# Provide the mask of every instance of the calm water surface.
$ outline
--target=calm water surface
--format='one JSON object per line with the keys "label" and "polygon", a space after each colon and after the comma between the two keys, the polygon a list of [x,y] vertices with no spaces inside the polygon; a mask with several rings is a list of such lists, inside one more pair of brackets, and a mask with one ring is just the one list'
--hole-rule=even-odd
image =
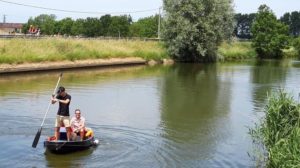
{"label": "calm water surface", "polygon": [[76,71],[65,71],[61,83],[72,97],[70,109],[73,115],[75,108],[80,108],[87,121],[87,125],[93,128],[96,136],[100,141],[100,146],[85,151],[64,155],[55,155],[44,151],[43,140],[49,135],[53,135],[54,120],[57,108],[57,104],[50,107],[40,141],[36,149],[31,148],[32,141],[41,123],[59,74],[58,72],[30,73],[0,76],[0,167],[254,167],[256,163],[253,159],[253,147],[251,138],[248,134],[248,128],[253,126],[263,114],[263,109],[265,105],[268,92],[282,88],[286,88],[297,99],[299,91],[300,75],[300,62],[294,61],[277,62],[271,61],[259,62],[203,65],[199,64],[179,64],[171,66],[139,67],[104,69],[91,69]]}

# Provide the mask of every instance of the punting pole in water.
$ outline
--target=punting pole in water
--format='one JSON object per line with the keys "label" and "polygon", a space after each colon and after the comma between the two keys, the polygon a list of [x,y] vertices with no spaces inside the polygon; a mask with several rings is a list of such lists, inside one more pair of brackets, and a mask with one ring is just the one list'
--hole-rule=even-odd
{"label": "punting pole in water", "polygon": [[[51,104],[51,99],[50,101],[48,107],[45,114],[40,128],[36,134],[36,135],[32,144],[32,147],[35,148],[36,148],[37,145],[40,137],[43,125],[48,112]],[[60,81],[63,74],[61,73],[59,76],[59,78],[56,85],[54,90],[53,95],[55,95],[55,93]]]}
{"label": "punting pole in water", "polygon": [[299,101],[300,95],[300,91],[298,94],[298,103],[300,103]]}

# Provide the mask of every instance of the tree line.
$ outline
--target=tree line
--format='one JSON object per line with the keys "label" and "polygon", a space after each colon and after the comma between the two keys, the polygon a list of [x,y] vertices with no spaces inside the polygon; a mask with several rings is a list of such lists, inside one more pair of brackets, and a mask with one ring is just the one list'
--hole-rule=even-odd
{"label": "tree line", "polygon": [[101,16],[100,18],[93,17],[89,17],[85,19],[80,19],[74,20],[68,17],[58,21],[56,20],[56,16],[52,14],[50,15],[42,14],[34,18],[31,17],[23,26],[22,32],[26,33],[30,33],[29,30],[33,25],[36,29],[40,29],[42,35],[48,35],[70,35],[74,36],[95,37],[101,36],[120,37],[157,37],[158,23],[158,15],[142,18],[135,22],[133,22],[131,16],[129,15],[114,16],[108,15]]}
{"label": "tree line", "polygon": [[[236,25],[234,29],[234,35],[239,38],[244,39],[251,39],[252,37],[251,28],[255,18],[256,18],[257,13],[245,14],[237,13],[239,14],[235,14],[234,18]],[[300,11],[294,11],[292,12],[287,12],[282,16],[280,17],[279,21],[289,26],[289,35],[294,37],[298,37],[300,34]]]}
{"label": "tree line", "polygon": [[[233,9],[232,0],[187,0],[183,1],[163,0],[164,14],[162,18],[162,29],[161,36],[164,40],[164,43],[170,56],[179,61],[190,62],[213,62],[217,60],[218,56],[217,50],[221,43],[233,37],[252,40],[252,45],[255,49],[259,58],[282,58],[283,54],[282,50],[292,46],[300,53],[300,16],[300,12],[286,13],[278,20],[272,10],[267,5],[261,5],[258,9],[258,13],[246,14],[235,14]],[[31,19],[23,26],[23,32],[27,32],[31,25],[36,26],[40,30],[41,34],[50,35],[57,34],[90,37],[106,36],[115,37],[147,37],[154,38],[158,37],[158,21],[160,20],[158,15],[142,18],[135,22],[132,19],[130,15],[113,16],[109,15],[105,15],[98,18],[89,17],[85,19],[72,20],[71,18],[67,18],[57,21],[55,15],[47,15],[43,14]],[[299,37],[299,38],[290,38],[292,37]]]}
{"label": "tree line", "polygon": [[[130,15],[114,16],[109,15],[105,15],[99,18],[89,17],[85,19],[80,19],[74,20],[71,18],[65,18],[56,22],[56,15],[49,15],[43,14],[34,18],[30,18],[26,24],[24,24],[22,32],[29,33],[30,25],[32,25],[41,30],[42,34],[47,35],[59,34],[63,35],[84,36],[89,37],[106,36],[119,37],[117,36],[126,37],[150,37],[154,38],[158,36],[158,15],[151,16],[142,18],[135,22],[133,22]],[[244,14],[238,13],[234,15],[233,20],[235,24],[234,25],[233,36],[243,39],[252,39],[251,27],[257,14],[258,13]],[[291,36],[298,37],[300,34],[300,11],[295,11],[293,12],[288,12],[281,16],[279,20],[283,23],[289,26],[289,33]]]}
{"label": "tree line", "polygon": [[210,62],[215,61],[218,57],[217,51],[222,41],[229,41],[233,37],[251,39],[251,43],[259,58],[274,58],[279,59],[284,57],[284,49],[289,49],[295,51],[300,55],[300,39],[299,35],[300,27],[300,17],[298,12],[287,13],[278,20],[272,10],[265,4],[260,5],[256,14],[234,14],[233,5],[231,0],[190,0],[182,1],[164,0],[164,8],[167,16],[163,19],[167,29],[163,29],[163,37],[169,54],[177,60],[187,62]]}
{"label": "tree line", "polygon": [[282,16],[278,20],[272,10],[266,5],[261,5],[258,9],[258,13],[246,14],[235,14],[236,25],[234,31],[235,36],[242,39],[251,39],[253,48],[255,48],[256,52],[260,58],[283,58],[283,49],[288,49],[292,47],[298,54],[300,57],[300,11],[287,12]]}

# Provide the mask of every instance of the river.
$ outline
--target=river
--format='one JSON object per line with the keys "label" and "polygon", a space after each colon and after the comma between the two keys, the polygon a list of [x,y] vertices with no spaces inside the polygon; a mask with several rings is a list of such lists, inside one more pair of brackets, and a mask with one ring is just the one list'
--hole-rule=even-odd
{"label": "river", "polygon": [[31,145],[35,135],[40,126],[59,75],[57,71],[47,72],[0,75],[0,167],[147,167],[256,167],[254,146],[248,132],[263,115],[263,111],[267,100],[267,93],[284,88],[297,99],[299,91],[300,75],[300,62],[287,60],[282,62],[272,61],[252,61],[241,63],[195,64],[177,64],[170,66],[142,66],[111,68],[98,68],[79,70],[65,70],[61,83],[72,97],[70,108],[72,116],[75,109],[79,108],[86,119],[87,125],[94,129],[95,135],[100,142],[98,146],[89,150],[65,155],[55,155],[44,150],[43,140],[54,133],[54,121],[58,105],[51,105],[50,110],[46,118],[41,137],[37,148],[32,148]]}

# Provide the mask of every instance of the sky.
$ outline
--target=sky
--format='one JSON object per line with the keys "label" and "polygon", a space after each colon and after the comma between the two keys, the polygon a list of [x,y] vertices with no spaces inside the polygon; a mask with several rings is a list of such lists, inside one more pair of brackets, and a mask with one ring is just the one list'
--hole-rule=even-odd
{"label": "sky", "polygon": [[[85,0],[83,1],[75,0],[6,0],[0,0],[0,22],[3,22],[5,14],[5,21],[8,23],[23,23],[27,22],[30,17],[35,17],[41,14],[52,14],[56,15],[58,20],[68,17],[75,19],[79,18],[96,17],[100,17],[105,14],[117,15],[126,14],[130,14],[135,22],[140,18],[141,18],[157,14],[159,13],[159,9],[162,5],[162,0]],[[287,12],[300,11],[300,1],[298,0],[234,0],[233,4],[236,13],[253,13],[257,12],[258,7],[262,4],[268,5],[273,11],[278,18]],[[13,4],[7,3],[9,2],[16,3],[20,4],[61,10],[65,10],[65,12],[52,10],[46,9],[41,9],[24,6]],[[66,12],[67,11],[78,11],[82,13],[74,12]]]}
{"label": "sky", "polygon": [[300,11],[300,1],[298,0],[233,0],[234,2],[235,13],[255,13],[258,11],[258,7],[262,4],[265,4],[270,7],[277,17],[278,18],[279,18],[284,15],[283,14],[287,12]]}

